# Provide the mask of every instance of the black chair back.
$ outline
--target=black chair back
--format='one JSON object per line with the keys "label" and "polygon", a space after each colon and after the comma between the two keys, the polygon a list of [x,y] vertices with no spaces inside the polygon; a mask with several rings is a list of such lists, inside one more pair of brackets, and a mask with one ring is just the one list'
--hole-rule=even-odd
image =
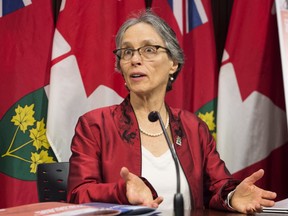
{"label": "black chair back", "polygon": [[38,198],[40,202],[47,202],[51,201],[66,202],[67,190],[67,182],[69,170],[69,162],[59,162],[55,163],[49,163],[39,164],[37,168],[37,180]]}

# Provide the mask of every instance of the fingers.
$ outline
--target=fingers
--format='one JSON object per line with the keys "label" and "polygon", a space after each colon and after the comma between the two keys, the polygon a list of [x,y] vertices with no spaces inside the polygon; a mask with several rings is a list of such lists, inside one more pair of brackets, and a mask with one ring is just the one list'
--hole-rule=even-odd
{"label": "fingers", "polygon": [[243,180],[245,181],[253,184],[257,181],[262,178],[264,174],[264,170],[263,169],[259,169],[259,170],[253,173],[253,174]]}
{"label": "fingers", "polygon": [[244,213],[252,214],[257,213],[261,213],[262,211],[262,206],[259,204],[254,205],[256,206],[250,206],[246,208],[246,212]]}
{"label": "fingers", "polygon": [[261,206],[267,207],[271,207],[275,205],[275,202],[272,200],[263,199],[261,202]]}
{"label": "fingers", "polygon": [[262,198],[267,199],[275,199],[277,196],[278,195],[274,192],[269,191],[265,190],[263,190],[262,194]]}
{"label": "fingers", "polygon": [[276,197],[278,195],[274,192],[268,191],[264,191],[263,189],[262,196],[261,203],[260,201],[261,206],[270,207],[274,206],[275,202],[274,200]]}
{"label": "fingers", "polygon": [[120,175],[126,182],[128,179],[129,171],[126,167],[122,167],[120,171]]}
{"label": "fingers", "polygon": [[154,208],[158,208],[159,206],[163,201],[163,197],[160,196],[158,197],[154,200],[151,202],[147,203],[143,203],[143,205],[148,206]]}
{"label": "fingers", "polygon": [[257,213],[261,212],[263,207],[271,207],[275,205],[275,201],[272,199],[275,199],[277,194],[273,192],[269,191],[263,191],[263,193],[261,199],[258,203],[252,202],[246,207],[246,213],[253,214],[251,213]]}
{"label": "fingers", "polygon": [[153,201],[159,204],[161,204],[163,201],[164,200],[163,197],[160,196],[158,197]]}

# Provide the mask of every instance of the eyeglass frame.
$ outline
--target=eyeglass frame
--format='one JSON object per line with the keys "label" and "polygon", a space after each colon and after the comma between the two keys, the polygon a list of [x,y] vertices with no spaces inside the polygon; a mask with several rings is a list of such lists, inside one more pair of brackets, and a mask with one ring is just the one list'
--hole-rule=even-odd
{"label": "eyeglass frame", "polygon": [[[158,49],[162,48],[163,49],[170,55],[171,52],[170,51],[168,48],[158,45],[147,45],[140,47],[136,49],[130,48],[121,48],[113,50],[113,53],[117,56],[119,60],[123,60],[127,61],[131,60],[134,55],[135,52],[137,51],[140,56],[142,56],[142,52],[140,52],[140,50],[146,47],[152,47],[156,48],[156,50],[155,54],[157,54]],[[122,51],[120,50],[128,50],[132,51],[132,54],[130,58],[128,59],[121,58],[121,56],[117,54],[118,51]],[[145,53],[144,56],[145,58]]]}

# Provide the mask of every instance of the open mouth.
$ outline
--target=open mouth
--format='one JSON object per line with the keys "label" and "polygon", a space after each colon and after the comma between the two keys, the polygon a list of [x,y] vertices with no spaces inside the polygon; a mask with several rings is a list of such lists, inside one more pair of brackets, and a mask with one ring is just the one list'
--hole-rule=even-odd
{"label": "open mouth", "polygon": [[145,76],[145,75],[138,74],[134,74],[130,76],[133,78],[137,78]]}

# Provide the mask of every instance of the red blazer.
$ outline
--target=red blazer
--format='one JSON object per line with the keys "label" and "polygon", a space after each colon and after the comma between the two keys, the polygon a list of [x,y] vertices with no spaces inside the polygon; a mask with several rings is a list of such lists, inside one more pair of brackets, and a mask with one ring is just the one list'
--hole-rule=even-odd
{"label": "red blazer", "polygon": [[[68,202],[78,203],[93,202],[106,202],[124,204],[129,204],[126,195],[126,188],[125,183],[120,176],[120,170],[124,165],[133,173],[141,177],[141,148],[140,133],[137,120],[128,96],[121,104],[98,109],[91,111],[80,117],[75,130],[75,134],[71,145],[72,155],[70,159],[70,169],[68,181]],[[230,210],[225,202],[228,193],[235,188],[239,182],[233,179],[216,150],[216,145],[214,140],[210,134],[206,124],[190,112],[167,107],[170,118],[170,125],[175,149],[182,168],[186,176],[190,188],[191,204],[194,208],[201,208],[205,207]],[[150,184],[146,181],[154,196],[158,196],[156,192]]]}

